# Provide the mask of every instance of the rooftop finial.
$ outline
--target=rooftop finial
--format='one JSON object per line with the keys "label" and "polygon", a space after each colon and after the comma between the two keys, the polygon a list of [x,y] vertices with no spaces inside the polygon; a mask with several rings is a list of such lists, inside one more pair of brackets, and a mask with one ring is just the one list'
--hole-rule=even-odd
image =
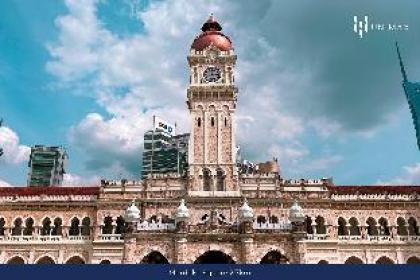
{"label": "rooftop finial", "polygon": [[399,49],[398,42],[395,42],[396,47],[399,61],[402,75],[403,77],[403,81],[405,82],[407,81],[407,77],[403,62],[401,57]]}

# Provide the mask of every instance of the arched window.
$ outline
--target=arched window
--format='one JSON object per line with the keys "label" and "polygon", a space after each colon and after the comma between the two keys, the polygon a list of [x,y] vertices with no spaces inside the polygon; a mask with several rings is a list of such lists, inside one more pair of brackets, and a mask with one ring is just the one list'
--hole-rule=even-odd
{"label": "arched window", "polygon": [[324,260],[321,260],[317,263],[320,264],[329,264],[328,261]]}
{"label": "arched window", "polygon": [[306,216],[305,223],[306,232],[309,234],[313,234],[314,233],[313,231],[312,222],[312,218],[308,216]]}
{"label": "arched window", "polygon": [[112,217],[108,216],[104,218],[104,224],[102,228],[102,234],[112,234],[113,232],[113,224],[112,226],[113,221]]}
{"label": "arched window", "polygon": [[380,229],[379,234],[382,235],[390,235],[389,227],[388,226],[388,222],[385,218],[381,217],[378,221],[380,226]]}
{"label": "arched window", "polygon": [[400,216],[397,220],[397,234],[401,236],[405,236],[409,234],[408,233],[405,219],[401,217]]}
{"label": "arched window", "polygon": [[12,235],[21,235],[23,231],[23,230],[22,226],[23,222],[21,218],[16,218],[18,219],[15,219],[14,223],[14,227],[12,229]]}
{"label": "arched window", "polygon": [[25,261],[23,260],[24,259],[18,256],[16,256],[12,258],[7,261],[7,264],[25,264]]}
{"label": "arched window", "polygon": [[111,264],[110,260],[104,259],[106,260],[101,260],[100,264]]}
{"label": "arched window", "polygon": [[413,256],[411,257],[407,260],[407,264],[420,264],[420,258],[416,257],[417,256]]}
{"label": "arched window", "polygon": [[214,117],[211,117],[211,126],[214,127],[215,123]]}
{"label": "arched window", "polygon": [[224,191],[225,189],[225,175],[222,169],[218,169],[217,172],[217,191]]}
{"label": "arched window", "polygon": [[54,235],[61,236],[62,234],[62,219],[57,217],[57,218],[54,219],[54,228],[52,230],[52,235]]}
{"label": "arched window", "polygon": [[349,228],[350,234],[350,235],[357,236],[361,235],[360,234],[360,231],[358,221],[355,217],[353,217],[349,219],[350,229]]}
{"label": "arched window", "polygon": [[80,232],[80,227],[79,229],[80,222],[78,218],[74,217],[71,221],[71,225],[69,231],[69,235],[72,236],[78,236]]}
{"label": "arched window", "polygon": [[71,258],[67,260],[66,264],[85,264],[85,262],[81,257],[77,256],[75,256],[71,257]]}
{"label": "arched window", "polygon": [[235,263],[231,256],[224,253],[224,252],[216,250],[210,250],[199,256],[194,262],[194,264],[233,264]]}
{"label": "arched window", "polygon": [[50,235],[51,231],[51,221],[48,217],[44,219],[42,223],[41,234],[42,235]]}
{"label": "arched window", "polygon": [[315,221],[316,223],[316,233],[319,234],[326,234],[326,230],[325,221],[323,217],[319,216],[318,215]]}
{"label": "arched window", "polygon": [[376,261],[376,264],[394,264],[394,261],[389,258],[385,256],[384,256],[380,258]]}
{"label": "arched window", "polygon": [[157,251],[152,251],[147,255],[145,256],[141,262],[141,263],[156,264],[169,264],[168,260],[159,252]]}
{"label": "arched window", "polygon": [[371,217],[369,217],[366,222],[368,227],[367,226],[367,231],[368,235],[374,236],[378,235],[377,224],[375,219]]}
{"label": "arched window", "polygon": [[345,264],[363,264],[363,261],[361,259],[354,256],[350,257],[345,261]]}
{"label": "arched window", "polygon": [[116,221],[116,228],[115,233],[118,234],[123,234],[125,231],[125,222],[122,216],[119,216]]}
{"label": "arched window", "polygon": [[38,264],[55,264],[54,260],[50,257],[49,256],[45,256],[41,258],[35,263]]}
{"label": "arched window", "polygon": [[260,264],[286,264],[289,262],[287,257],[283,255],[279,252],[275,250],[269,252],[261,259]]}
{"label": "arched window", "polygon": [[199,117],[197,121],[198,128],[199,127],[201,127],[201,118]]}
{"label": "arched window", "polygon": [[340,217],[338,220],[338,235],[342,236],[347,235],[348,235],[348,232],[346,224],[346,220],[344,218]]}
{"label": "arched window", "polygon": [[269,222],[272,224],[278,224],[279,222],[279,220],[277,216],[273,215],[272,214],[269,218]]}
{"label": "arched window", "polygon": [[152,215],[148,220],[149,223],[153,223],[151,222],[156,223],[157,223],[158,220],[157,215]]}
{"label": "arched window", "polygon": [[30,217],[26,219],[25,223],[25,227],[24,232],[23,234],[29,236],[33,234],[34,228],[33,229],[34,220]]}
{"label": "arched window", "polygon": [[419,235],[419,231],[417,225],[416,219],[414,217],[410,217],[408,220],[409,228],[408,226],[409,234],[410,235]]}
{"label": "arched window", "polygon": [[203,190],[206,191],[211,191],[211,181],[212,181],[211,179],[210,170],[206,169],[204,169],[203,172]]}
{"label": "arched window", "polygon": [[257,217],[257,223],[260,224],[265,224],[266,222],[266,218],[264,216],[260,215],[258,216]]}
{"label": "arched window", "polygon": [[225,116],[224,121],[225,128],[227,125],[227,118]]}
{"label": "arched window", "polygon": [[84,236],[90,236],[90,218],[88,217],[84,217],[82,221],[81,235],[82,234]]}
{"label": "arched window", "polygon": [[5,226],[5,222],[4,218],[0,218],[0,236],[4,236],[5,231],[5,227],[3,226]]}

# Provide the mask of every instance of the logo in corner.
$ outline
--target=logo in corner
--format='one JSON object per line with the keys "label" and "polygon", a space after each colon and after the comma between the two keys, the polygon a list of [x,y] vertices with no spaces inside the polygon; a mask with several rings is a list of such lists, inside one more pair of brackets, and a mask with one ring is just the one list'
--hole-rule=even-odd
{"label": "logo in corner", "polygon": [[353,29],[356,34],[361,38],[363,38],[363,35],[367,33],[368,33],[368,26],[369,20],[368,16],[363,16],[365,17],[361,20],[359,20],[358,16],[354,16],[354,24]]}

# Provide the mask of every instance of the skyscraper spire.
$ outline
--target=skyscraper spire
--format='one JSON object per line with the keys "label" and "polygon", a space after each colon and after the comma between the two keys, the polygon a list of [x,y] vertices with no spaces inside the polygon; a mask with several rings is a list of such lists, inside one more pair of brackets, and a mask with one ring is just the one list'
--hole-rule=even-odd
{"label": "skyscraper spire", "polygon": [[403,81],[405,82],[407,81],[407,77],[403,62],[401,57],[399,49],[398,42],[395,42],[396,47],[399,60],[401,71],[403,77]]}

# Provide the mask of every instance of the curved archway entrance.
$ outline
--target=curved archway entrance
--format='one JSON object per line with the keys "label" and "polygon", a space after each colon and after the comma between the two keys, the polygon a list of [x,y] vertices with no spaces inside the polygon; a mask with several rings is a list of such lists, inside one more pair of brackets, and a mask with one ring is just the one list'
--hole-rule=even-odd
{"label": "curved archway entrance", "polygon": [[380,258],[376,261],[376,264],[394,264],[394,262],[389,258],[384,256]]}
{"label": "curved archway entrance", "polygon": [[274,250],[269,252],[261,259],[260,264],[286,264],[289,262],[288,258],[280,253],[279,251]]}
{"label": "curved archway entrance", "polygon": [[169,262],[166,258],[166,257],[161,254],[160,252],[156,251],[152,251],[147,255],[145,256],[141,262],[141,263],[152,264],[169,264]]}
{"label": "curved archway entrance", "polygon": [[102,260],[101,260],[100,264],[111,264],[110,260],[106,259]]}
{"label": "curved archway entrance", "polygon": [[19,257],[20,256],[16,256],[8,260],[7,264],[23,264],[25,263],[23,258]]}
{"label": "curved archway entrance", "polygon": [[359,258],[353,256],[349,258],[345,261],[345,264],[363,264],[363,261]]}
{"label": "curved archway entrance", "polygon": [[55,264],[54,260],[50,257],[49,256],[45,256],[41,258],[35,263],[40,264]]}
{"label": "curved archway entrance", "polygon": [[71,258],[67,260],[66,264],[85,264],[85,262],[81,257],[77,256],[75,256],[71,257]]}
{"label": "curved archway entrance", "polygon": [[413,256],[414,257],[410,257],[407,261],[407,264],[420,264],[420,258]]}
{"label": "curved archway entrance", "polygon": [[228,255],[220,251],[211,250],[206,252],[197,258],[194,264],[233,264],[235,263],[231,256]]}

